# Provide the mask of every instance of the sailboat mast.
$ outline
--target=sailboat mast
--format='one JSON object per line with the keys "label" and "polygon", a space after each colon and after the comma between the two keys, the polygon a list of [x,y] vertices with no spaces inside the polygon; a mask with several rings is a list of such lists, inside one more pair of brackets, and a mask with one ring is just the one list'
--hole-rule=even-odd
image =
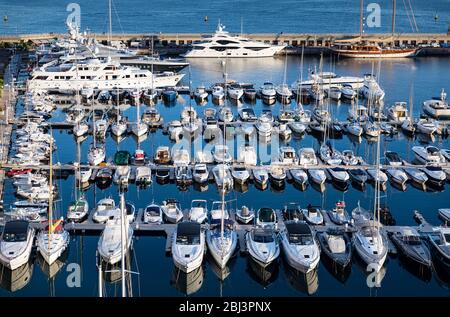
{"label": "sailboat mast", "polygon": [[122,297],[126,297],[126,292],[125,273],[125,242],[124,244],[126,237],[125,228],[125,224],[124,222],[126,218],[125,215],[125,206],[124,195],[122,191],[120,198],[120,207],[121,215],[120,219],[121,225],[121,273],[122,293]]}
{"label": "sailboat mast", "polygon": [[108,2],[109,6],[109,23],[108,40],[108,45],[111,45],[112,35],[112,14],[111,1],[113,0],[109,0]]}
{"label": "sailboat mast", "polygon": [[[51,237],[53,229],[52,213],[53,197],[53,188],[52,184],[53,178],[53,162],[52,157],[53,147],[53,143],[52,130],[50,130],[50,143],[49,148],[50,154],[49,163],[50,167],[49,172],[49,207],[48,215],[49,233],[49,237]],[[49,241],[49,246],[50,244],[50,238]]]}
{"label": "sailboat mast", "polygon": [[396,0],[393,0],[393,4],[392,19],[392,36],[394,36],[395,30],[395,26],[396,10]]}
{"label": "sailboat mast", "polygon": [[362,41],[363,31],[363,30],[364,22],[363,24],[364,14],[364,0],[360,0],[360,37]]}

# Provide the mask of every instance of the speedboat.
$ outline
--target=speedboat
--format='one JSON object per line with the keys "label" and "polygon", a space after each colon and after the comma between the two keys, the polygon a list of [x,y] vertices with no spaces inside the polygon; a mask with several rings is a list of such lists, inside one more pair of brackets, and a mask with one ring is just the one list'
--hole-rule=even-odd
{"label": "speedboat", "polygon": [[[107,263],[111,265],[116,264],[121,261],[123,250],[126,254],[131,247],[133,235],[133,229],[130,225],[128,221],[123,221],[121,217],[116,217],[111,219],[106,222],[105,227],[99,240],[97,250],[103,260]],[[117,214],[121,214],[120,209],[117,209]],[[125,240],[122,243],[122,237]],[[123,237],[122,231],[125,235]]]}
{"label": "speedboat", "polygon": [[279,154],[278,158],[280,163],[287,164],[296,164],[298,163],[298,159],[294,148],[290,146],[281,146],[279,150]]}
{"label": "speedboat", "polygon": [[212,170],[213,175],[216,183],[219,189],[231,189],[233,186],[233,179],[229,166],[225,164],[217,164]]}
{"label": "speedboat", "polygon": [[171,251],[172,252],[172,256],[175,266],[185,273],[189,273],[197,269],[202,264],[205,251],[205,237],[200,224],[196,222],[183,222],[179,223],[173,235]]}
{"label": "speedboat", "polygon": [[189,165],[190,161],[190,153],[187,149],[183,149],[174,147],[173,146],[171,155],[172,159],[174,165]]}
{"label": "speedboat", "polygon": [[286,173],[284,167],[279,164],[272,164],[270,168],[269,173],[270,179],[273,185],[280,187],[284,186],[284,184],[286,177]]}
{"label": "speedboat", "polygon": [[213,101],[219,102],[219,101],[223,100],[225,96],[224,93],[224,89],[223,87],[219,85],[215,85],[212,89],[212,93]]}
{"label": "speedboat", "polygon": [[290,169],[289,172],[295,184],[296,184],[302,188],[305,188],[307,184],[308,180],[308,176],[306,172],[304,170],[297,168],[293,168],[295,169]]}
{"label": "speedboat", "polygon": [[236,100],[240,100],[242,97],[244,93],[244,91],[242,87],[238,84],[230,84],[227,89],[228,95],[231,99]]}
{"label": "speedboat", "polygon": [[168,131],[169,137],[172,140],[179,140],[183,134],[183,130],[181,122],[178,120],[174,120],[169,123]]}
{"label": "speedboat", "polygon": [[80,137],[86,134],[89,130],[89,126],[84,122],[81,122],[74,125],[73,129],[73,133],[76,137]]}
{"label": "speedboat", "polygon": [[115,201],[111,198],[103,198],[98,202],[93,215],[93,220],[98,223],[105,223],[112,216],[116,216],[118,211],[120,212],[120,209],[116,209]]}
{"label": "speedboat", "polygon": [[401,123],[408,118],[409,118],[409,114],[407,108],[406,102],[395,102],[394,105],[389,108],[388,107],[387,115],[388,119],[396,123]]}
{"label": "speedboat", "polygon": [[104,184],[108,183],[112,180],[113,172],[109,167],[100,168],[96,176],[97,181]]}
{"label": "speedboat", "polygon": [[364,77],[364,81],[363,85],[360,89],[360,92],[363,97],[369,100],[377,102],[381,101],[384,99],[385,93],[381,88],[378,83],[374,75],[370,74],[366,74]]}
{"label": "speedboat", "polygon": [[446,100],[447,95],[444,90],[445,89],[442,89],[439,98],[434,98],[430,100],[427,100],[423,102],[423,111],[427,114],[435,118],[440,119],[446,119],[450,118],[450,107],[447,101]]}
{"label": "speedboat", "polygon": [[256,226],[263,228],[269,228],[276,229],[277,225],[277,216],[275,210],[271,208],[265,207],[263,207],[258,210],[256,214]]}
{"label": "speedboat", "polygon": [[267,187],[269,179],[269,174],[266,168],[256,168],[252,171],[253,173],[253,177],[256,185],[260,187],[261,189],[265,189]]}
{"label": "speedboat", "polygon": [[328,215],[329,217],[332,222],[338,225],[344,225],[350,222],[350,218],[346,210],[346,206],[344,201],[337,201],[334,208],[332,210],[328,210]]}
{"label": "speedboat", "polygon": [[274,86],[273,83],[269,82],[265,82],[261,88],[260,89],[260,93],[261,97],[263,100],[263,102],[268,103],[270,104],[274,102],[276,98],[276,91]]}
{"label": "speedboat", "polygon": [[368,176],[365,170],[363,169],[350,169],[349,172],[349,174],[353,182],[361,186],[364,186],[368,178]]}
{"label": "speedboat", "polygon": [[80,198],[72,202],[69,206],[67,214],[67,220],[70,222],[80,222],[84,220],[87,216],[89,211],[89,206],[88,202],[84,197],[80,197]]}
{"label": "speedboat", "polygon": [[442,209],[438,209],[438,213],[439,217],[445,221],[445,222],[450,223],[450,208],[440,208]]}
{"label": "speedboat", "polygon": [[410,179],[411,179],[416,183],[422,186],[424,186],[428,179],[427,175],[422,171],[417,168],[411,167],[406,167],[402,169],[404,170],[404,171]]}
{"label": "speedboat", "polygon": [[142,165],[144,164],[146,159],[146,156],[145,151],[139,148],[135,150],[133,157],[135,165]]}
{"label": "speedboat", "polygon": [[329,99],[339,100],[341,98],[342,94],[341,89],[338,87],[331,87],[326,90],[325,91]]}
{"label": "speedboat", "polygon": [[416,131],[416,127],[413,121],[412,122],[412,118],[407,118],[402,122],[401,126],[402,130],[407,134],[412,135]]}
{"label": "speedboat", "polygon": [[249,145],[242,145],[239,149],[238,158],[237,162],[238,161],[242,163],[247,166],[249,165],[253,166],[257,164],[257,156],[256,151],[254,147]]}
{"label": "speedboat", "polygon": [[208,98],[208,92],[206,90],[205,86],[201,85],[196,88],[194,92],[194,96],[197,100],[202,101]]}
{"label": "speedboat", "polygon": [[280,99],[282,103],[290,103],[291,98],[292,96],[292,92],[287,84],[282,84],[276,87],[276,93]]}
{"label": "speedboat", "polygon": [[244,108],[239,111],[239,116],[241,120],[241,121],[248,122],[253,122],[257,120],[257,118],[253,109],[251,108]]}
{"label": "speedboat", "polygon": [[162,210],[160,206],[154,203],[153,203],[149,205],[144,209],[143,218],[143,222],[145,223],[160,224],[163,222],[163,214]]}
{"label": "speedboat", "polygon": [[231,173],[235,182],[237,183],[244,184],[249,179],[250,175],[248,171],[245,166],[233,166],[231,170]]}
{"label": "speedboat", "polygon": [[192,172],[192,176],[194,180],[195,181],[200,184],[202,184],[208,181],[209,176],[209,172],[207,168],[206,164],[202,163],[197,163],[199,164],[195,164],[195,165]]}
{"label": "speedboat", "polygon": [[301,166],[308,167],[307,171],[312,181],[321,186],[325,183],[326,179],[326,176],[324,171],[320,169],[310,168],[316,165],[318,165],[318,161],[313,148],[301,148],[299,151],[298,155],[299,159],[299,165]]}
{"label": "speedboat", "polygon": [[158,127],[162,125],[164,120],[163,119],[160,114],[156,108],[148,108],[150,109],[146,109],[142,115],[141,120],[144,124],[148,125],[151,128]]}
{"label": "speedboat", "polygon": [[177,185],[186,186],[192,184],[192,172],[189,166],[190,165],[181,164],[177,164],[175,167],[175,178]]}
{"label": "speedboat", "polygon": [[367,223],[361,226],[355,234],[354,243],[356,251],[364,262],[369,265],[376,265],[375,269],[377,272],[380,271],[386,259],[388,250],[386,238],[380,233],[380,230],[377,224],[374,225]]}
{"label": "speedboat", "polygon": [[446,272],[450,272],[450,227],[438,227],[433,229],[434,233],[428,235],[428,239],[431,253],[433,257],[439,263],[435,263],[445,268]]}
{"label": "speedboat", "polygon": [[20,267],[29,261],[32,250],[35,234],[35,230],[30,225],[28,221],[22,220],[12,220],[5,223],[0,242],[0,262],[12,271]]}
{"label": "speedboat", "polygon": [[287,221],[285,224],[285,228],[280,232],[281,244],[288,264],[295,269],[305,274],[315,269],[319,263],[320,259],[320,250],[312,231],[309,225],[302,221]]}
{"label": "speedboat", "polygon": [[425,164],[443,164],[447,163],[445,158],[437,147],[433,146],[425,146],[427,147],[419,146],[413,146],[412,149],[415,155],[415,157],[420,163]]}
{"label": "speedboat", "polygon": [[317,237],[319,241],[322,251],[331,261],[337,265],[340,270],[343,270],[350,264],[352,255],[352,243],[351,239],[348,234],[343,231],[334,229],[330,229],[325,232],[318,233]]}
{"label": "speedboat", "polygon": [[283,211],[282,210],[283,220],[286,221],[303,221],[304,217],[300,205],[294,202],[290,202],[285,205]]}
{"label": "speedboat", "polygon": [[175,199],[165,199],[162,204],[161,208],[163,212],[165,220],[170,223],[177,223],[183,219],[183,214],[180,207],[179,202]]}
{"label": "speedboat", "polygon": [[207,202],[206,200],[202,200],[196,199],[197,200],[192,200],[191,205],[191,207],[189,213],[189,220],[192,221],[202,224],[207,218],[208,212],[207,206]]}
{"label": "speedboat", "polygon": [[340,90],[341,94],[342,97],[349,100],[353,100],[356,96],[357,94],[354,90],[352,85],[348,84],[343,84]]}
{"label": "speedboat", "polygon": [[246,233],[246,239],[245,239],[248,252],[255,261],[257,263],[263,267],[267,267],[279,257],[280,251],[278,241],[273,230],[271,229],[253,228],[252,230]]}
{"label": "speedboat", "polygon": [[423,134],[430,135],[434,134],[438,132],[438,127],[436,123],[433,119],[428,118],[426,119],[419,119],[417,122],[416,127],[416,131]]}
{"label": "speedboat", "polygon": [[209,212],[209,218],[210,222],[214,220],[219,220],[219,222],[222,218],[226,220],[230,218],[230,216],[227,207],[226,209],[226,204],[221,201],[214,201],[212,204],[211,210]]}
{"label": "speedboat", "polygon": [[62,218],[51,224],[49,223],[47,224],[44,230],[39,231],[36,240],[37,248],[44,261],[51,265],[62,255],[69,245],[69,232],[64,229]]}
{"label": "speedboat", "polygon": [[263,114],[259,119],[255,126],[256,130],[258,131],[258,135],[261,137],[266,138],[270,137],[272,132],[272,124],[270,120],[267,116]]}
{"label": "speedboat", "polygon": [[358,137],[362,135],[363,131],[363,127],[361,126],[360,122],[356,120],[352,120],[347,124],[344,125],[344,127],[349,134],[353,135]]}
{"label": "speedboat", "polygon": [[255,216],[255,211],[252,209],[251,209],[244,205],[239,209],[236,210],[236,212],[235,217],[237,221],[243,224],[248,224],[254,220]]}
{"label": "speedboat", "polygon": [[426,175],[428,177],[428,181],[438,186],[441,186],[445,183],[446,179],[446,175],[441,166],[437,165],[427,165],[426,167],[421,169]]}
{"label": "speedboat", "polygon": [[131,170],[130,166],[126,165],[122,165],[124,166],[117,166],[117,167],[113,176],[113,180],[115,184],[118,184],[122,186],[127,186],[129,182],[129,179],[131,174]]}
{"label": "speedboat", "polygon": [[302,209],[302,212],[307,222],[313,225],[321,225],[324,221],[321,209],[317,206],[314,206],[308,205],[306,209]]}
{"label": "speedboat", "polygon": [[425,267],[431,268],[432,264],[431,256],[428,248],[422,240],[417,230],[411,227],[403,227],[398,230],[391,235],[391,239],[399,250],[400,250],[404,257],[416,263]]}
{"label": "speedboat", "polygon": [[287,123],[281,123],[277,125],[273,126],[274,134],[279,136],[279,138],[283,140],[287,140],[291,137],[292,133],[292,131],[289,127]]}
{"label": "speedboat", "polygon": [[158,146],[158,148],[156,150],[154,157],[154,163],[159,164],[169,164],[171,160],[171,156],[169,147],[167,146]]}
{"label": "speedboat", "polygon": [[223,106],[219,111],[217,115],[219,120],[219,121],[227,123],[232,122],[234,118],[234,115],[230,107]]}

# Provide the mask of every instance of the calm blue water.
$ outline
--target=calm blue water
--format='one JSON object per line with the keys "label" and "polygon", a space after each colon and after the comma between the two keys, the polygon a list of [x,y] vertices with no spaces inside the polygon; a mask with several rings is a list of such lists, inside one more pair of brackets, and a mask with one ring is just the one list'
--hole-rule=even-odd
{"label": "calm blue water", "polygon": [[[380,289],[367,288],[365,268],[355,256],[351,271],[347,277],[339,279],[328,270],[325,262],[321,262],[317,271],[311,276],[298,276],[281,261],[274,272],[263,272],[265,277],[253,267],[246,257],[238,256],[232,263],[227,277],[222,283],[215,273],[214,266],[205,260],[202,269],[189,277],[189,287],[184,275],[175,273],[172,258],[165,255],[165,237],[134,237],[134,251],[132,257],[132,269],[141,274],[132,278],[134,296],[182,296],[188,294],[194,296],[309,296],[373,296],[377,295],[392,296],[449,296],[449,277],[435,272],[428,275],[418,274],[396,257],[389,256],[384,269]],[[0,296],[96,296],[98,288],[95,256],[98,237],[94,236],[72,237],[67,258],[58,273],[49,281],[38,259],[33,259],[29,266],[15,273],[14,283],[8,280],[8,270],[1,271]],[[414,115],[419,116],[422,101],[438,94],[443,86],[448,89],[448,73],[441,71],[450,68],[450,61],[443,57],[382,61],[380,77],[382,86],[386,92],[385,104],[409,100],[410,84],[414,85]],[[345,199],[349,210],[353,209],[359,201],[366,209],[373,205],[373,187],[369,184],[364,191],[351,186],[344,192],[328,183],[323,195],[310,186],[303,193],[287,183],[284,191],[277,191],[271,188],[261,191],[250,185],[245,193],[232,191],[225,199],[235,199],[236,206],[247,205],[256,209],[265,206],[281,209],[286,202],[297,202],[304,206],[310,203],[330,208],[337,199]],[[429,222],[438,225],[437,208],[449,207],[449,183],[440,191],[425,192],[410,185],[404,193],[389,185],[381,200],[390,207],[397,224],[414,225],[413,210],[420,210]],[[125,198],[134,202],[137,208],[143,208],[152,201],[159,202],[169,197],[177,197],[183,208],[189,208],[192,199],[216,200],[220,198],[215,185],[211,183],[205,190],[193,187],[181,193],[174,184],[158,185],[155,181],[149,188],[140,190],[131,184]],[[253,82],[257,88],[267,79],[279,84],[283,79],[284,58],[248,60],[230,60],[228,64],[229,77],[240,81]],[[201,84],[209,85],[222,80],[221,66],[218,61],[204,61],[198,60],[191,63],[191,75],[194,87]],[[62,130],[53,130],[58,149],[54,155],[54,161],[64,163],[76,160],[76,146],[72,134]],[[382,138],[381,150],[394,150],[407,160],[412,160],[411,147],[425,141],[417,138],[410,139],[401,133],[395,136]],[[372,64],[368,61],[343,60],[332,64],[326,59],[324,70],[331,69],[342,75],[360,75],[371,70]],[[351,149],[371,162],[375,150],[374,145],[365,139],[355,140],[345,136],[340,140],[333,140],[334,146],[341,150]],[[74,195],[74,176],[57,181],[60,197],[59,212],[63,215]],[[186,95],[178,98],[176,106],[168,108],[159,102],[157,106],[166,123],[178,117],[181,109],[190,103]],[[96,201],[107,196],[118,197],[116,186],[102,189],[93,184],[85,191],[90,205],[94,206]],[[150,157],[156,148],[160,144],[173,145],[159,129],[140,144]],[[107,153],[110,158],[119,149],[135,150],[138,142],[130,136],[118,144],[108,136],[107,141]],[[82,275],[81,288],[69,288],[65,283],[70,274],[66,271],[70,263],[80,264]],[[300,58],[288,57],[287,83],[292,83],[299,75]],[[297,149],[305,146],[319,147],[319,140],[309,134],[301,139],[293,139],[288,143]],[[339,118],[345,118],[351,105],[339,102],[331,105],[332,113]],[[5,191],[5,207],[15,199],[12,184],[7,180]],[[120,295],[120,283],[106,283],[107,296]],[[258,114],[265,108],[270,108],[277,115],[281,105],[265,106],[258,101],[252,106]],[[450,140],[437,138],[429,141],[439,147],[450,148]],[[81,144],[81,158],[86,161],[88,148],[91,141],[90,137]],[[304,72],[318,64],[318,58],[306,58]],[[136,107],[130,106],[124,113],[132,120],[136,117]],[[207,106],[199,106],[192,100],[192,104],[201,116],[205,107],[214,107],[209,101]],[[51,120],[59,121],[64,118],[64,114],[58,109]],[[238,106],[231,106],[237,113]],[[183,84],[188,83],[187,75]]]}
{"label": "calm blue water", "polygon": [[[350,33],[359,32],[359,1],[353,0],[281,0],[277,2],[249,0],[200,0],[192,1],[173,0],[169,2],[164,0],[114,0],[113,21],[113,32],[149,32],[213,32],[219,19],[233,32],[240,32],[242,17],[244,32],[253,33],[257,32],[332,33]],[[88,28],[96,32],[106,32],[108,28],[107,7],[109,1],[71,0],[44,0],[40,1],[32,0],[14,1],[0,0],[0,14],[9,16],[8,23],[0,22],[0,33],[16,34],[20,33],[65,32],[66,6],[73,1],[81,6],[81,26],[83,30]],[[445,33],[450,23],[450,2],[446,0],[432,0],[426,1],[410,0],[420,32],[432,32]],[[365,1],[366,5],[370,2],[379,4],[381,8],[381,24],[379,28],[366,28],[365,32],[391,32],[391,23],[392,1],[384,0],[382,1]],[[396,31],[401,32],[413,32],[404,4],[410,1],[397,1],[397,10]],[[206,15],[209,22],[203,21]]]}

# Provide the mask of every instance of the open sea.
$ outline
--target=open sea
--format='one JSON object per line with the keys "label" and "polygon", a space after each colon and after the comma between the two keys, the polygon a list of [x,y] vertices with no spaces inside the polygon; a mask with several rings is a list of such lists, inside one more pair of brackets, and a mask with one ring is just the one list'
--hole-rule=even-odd
{"label": "open sea", "polygon": [[[132,274],[131,282],[134,296],[371,296],[450,296],[450,277],[437,270],[426,273],[415,270],[398,255],[389,255],[379,277],[380,287],[370,289],[367,282],[370,277],[355,253],[351,269],[345,276],[338,275],[322,260],[317,270],[306,276],[292,271],[281,257],[278,265],[270,272],[263,271],[245,256],[238,254],[231,262],[226,272],[219,272],[216,266],[206,257],[202,268],[187,276],[176,271],[171,257],[165,254],[165,237],[151,236],[134,237],[130,268],[139,274]],[[187,1],[116,1],[114,2],[118,18],[114,25],[114,32],[212,32],[219,18],[230,30],[239,32],[242,15],[245,32],[353,32],[358,31],[359,2],[346,0],[306,1],[281,0],[274,3],[262,1],[195,1],[195,8]],[[37,256],[18,272],[0,268],[0,296],[98,296],[96,258],[98,236],[71,236],[70,247],[64,259],[51,268],[45,267]],[[385,107],[397,101],[409,101],[410,86],[413,86],[414,117],[420,116],[423,101],[439,94],[443,87],[450,92],[450,58],[425,57],[414,59],[385,60],[381,62],[379,80],[386,93]],[[319,205],[326,209],[331,208],[336,200],[345,199],[349,212],[359,203],[368,210],[373,206],[374,188],[369,183],[363,190],[352,185],[343,191],[328,182],[323,194],[310,186],[303,192],[288,183],[282,191],[269,188],[261,192],[252,183],[247,188],[231,191],[225,199],[233,201],[233,206],[247,205],[255,209],[265,206],[280,209],[288,202],[298,202],[302,207],[308,204]],[[0,14],[8,14],[8,22],[0,22],[0,33],[64,32],[65,6],[69,1],[2,1],[0,3]],[[430,223],[438,225],[437,209],[450,207],[449,182],[441,189],[428,189],[424,191],[409,184],[404,192],[389,184],[381,199],[391,210],[398,225],[417,225],[413,218],[413,210],[419,210]],[[211,183],[205,189],[194,185],[181,192],[175,184],[159,185],[154,179],[152,185],[143,190],[131,183],[125,197],[139,209],[154,201],[160,203],[166,198],[177,197],[183,209],[188,209],[192,199],[205,199],[210,202],[221,199],[216,185]],[[263,59],[233,59],[228,61],[227,68],[230,79],[253,83],[257,89],[266,80],[277,84],[283,82],[285,57]],[[445,32],[450,22],[450,1],[419,1],[412,1],[420,32]],[[400,132],[396,135],[381,137],[381,151],[392,150],[408,161],[413,160],[412,145],[432,144],[440,148],[450,148],[449,138],[437,137],[429,140],[419,136],[409,137]],[[192,87],[223,81],[221,61],[213,59],[191,60]],[[107,1],[84,1],[79,1],[82,9],[82,27],[98,32],[106,31],[107,19],[106,11]],[[379,67],[370,61],[324,58],[324,71],[331,70],[340,75],[361,75]],[[54,162],[66,163],[76,161],[77,148],[71,131],[54,129],[53,134],[58,148],[53,157]],[[365,138],[355,139],[344,135],[342,139],[332,140],[332,144],[339,150],[350,149],[370,162],[374,160],[375,144]],[[201,117],[206,107],[215,107],[210,99],[206,105],[199,105],[185,95],[180,95],[174,107],[167,107],[160,101],[156,106],[166,123],[179,118],[181,109],[191,103]],[[59,195],[57,213],[64,215],[70,202],[74,197],[75,176],[71,175],[65,179],[57,179]],[[158,145],[174,145],[160,129],[138,143],[150,158]],[[107,188],[99,188],[95,183],[85,190],[91,208],[102,198],[110,196],[118,200],[118,189],[114,184]],[[108,134],[106,142],[107,157],[111,158],[117,150],[129,150],[132,154],[138,145],[137,140],[130,136],[118,143]],[[293,138],[287,143],[297,149],[304,147],[319,148],[321,140],[309,133],[301,138]],[[286,82],[291,85],[300,75],[300,57],[288,56]],[[107,296],[120,296],[120,276],[110,272],[104,281]],[[330,108],[334,118],[345,119],[352,104],[340,101],[331,103]],[[383,18],[381,28],[375,32],[387,32],[390,28],[390,1],[381,1]],[[401,1],[398,1],[398,31],[409,32],[410,27]],[[16,199],[11,181],[5,181],[4,207],[8,206]],[[276,116],[282,106],[277,103],[269,107],[258,100],[251,106],[258,115],[264,109],[271,109]],[[74,267],[80,268],[81,284],[77,287],[68,287]],[[319,57],[307,57],[304,62],[303,75],[319,64]],[[86,162],[89,145],[93,139],[90,135],[81,145],[81,160]],[[136,116],[136,106],[127,106],[124,113],[132,121]],[[64,113],[59,109],[54,112],[52,121],[64,121]],[[183,85],[189,85],[188,70],[184,69]],[[235,113],[243,106],[229,104]],[[19,113],[24,109],[20,98],[17,107]],[[206,14],[210,22],[203,22]],[[305,109],[312,109],[312,105],[305,105]],[[294,101],[288,108],[297,106]],[[433,19],[438,12],[439,20]]]}

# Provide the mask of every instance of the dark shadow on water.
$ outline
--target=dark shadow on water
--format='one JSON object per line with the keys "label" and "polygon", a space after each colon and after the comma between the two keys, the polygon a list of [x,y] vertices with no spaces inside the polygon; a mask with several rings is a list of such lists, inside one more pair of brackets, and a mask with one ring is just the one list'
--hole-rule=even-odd
{"label": "dark shadow on water", "polygon": [[285,260],[283,262],[283,270],[287,279],[289,283],[295,290],[308,295],[312,295],[316,293],[318,289],[319,285],[318,272],[318,268],[315,269],[307,273],[306,274],[296,270],[287,264]]}
{"label": "dark shadow on water", "polygon": [[201,288],[203,284],[204,274],[203,266],[201,266],[195,270],[189,273],[185,273],[179,269],[174,265],[170,281],[170,285],[180,292],[185,295],[190,295],[195,293]]}
{"label": "dark shadow on water", "polygon": [[14,270],[11,270],[4,265],[0,264],[0,287],[10,292],[15,292],[25,287],[31,280],[33,272],[33,263],[31,259],[27,263],[18,268]]}
{"label": "dark shadow on water", "polygon": [[271,284],[277,279],[279,271],[279,263],[278,259],[274,261],[268,266],[264,268],[254,260],[248,254],[247,261],[247,266],[246,271],[252,279],[260,284],[265,288]]}
{"label": "dark shadow on water", "polygon": [[[340,282],[340,283],[345,284],[349,277],[351,273],[352,269],[352,264],[351,260],[350,263],[344,268],[336,264],[333,260],[326,256],[321,256],[321,262],[325,268],[334,278]],[[322,255],[324,254],[323,252]]]}

